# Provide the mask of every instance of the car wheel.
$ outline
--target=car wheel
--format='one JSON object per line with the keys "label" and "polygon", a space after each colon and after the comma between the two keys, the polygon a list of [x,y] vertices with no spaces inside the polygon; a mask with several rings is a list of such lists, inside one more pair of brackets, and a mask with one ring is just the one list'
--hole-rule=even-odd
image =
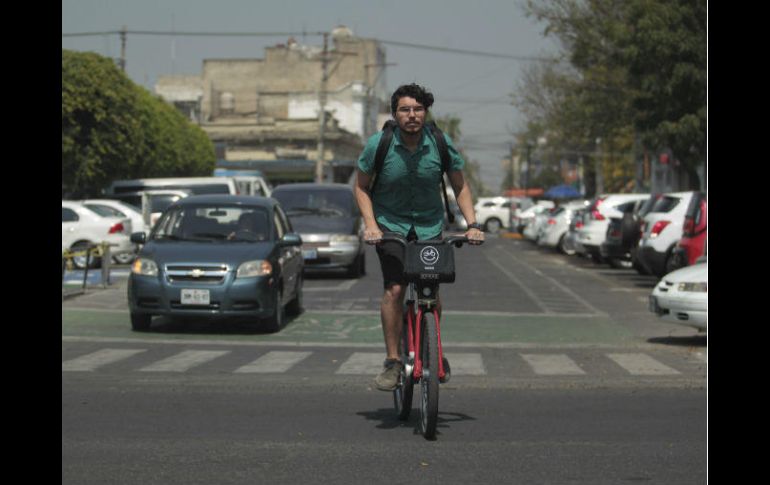
{"label": "car wheel", "polygon": [[[86,255],[81,256],[76,256],[72,258],[73,264],[76,268],[81,269],[85,269],[86,265]],[[84,251],[89,247],[89,243],[84,241],[75,243],[71,248],[71,252]],[[88,264],[89,269],[97,268],[101,266],[101,258],[93,256],[91,255]]]}
{"label": "car wheel", "polygon": [[131,313],[130,316],[131,326],[133,331],[148,331],[151,325],[152,315],[147,314],[143,314]]}
{"label": "car wheel", "polygon": [[485,232],[489,233],[494,234],[498,233],[502,227],[502,223],[499,219],[491,218],[485,222],[484,227]]}
{"label": "car wheel", "polygon": [[558,247],[559,251],[566,255],[571,256],[575,254],[576,250],[572,247],[567,247],[566,242],[566,234],[563,234],[560,239],[557,247]]}
{"label": "car wheel", "polygon": [[265,320],[264,328],[269,332],[277,332],[284,326],[285,310],[282,301],[282,292],[280,289],[275,292],[274,306],[275,310],[273,315]]}
{"label": "car wheel", "polygon": [[126,252],[128,253],[123,253],[112,256],[113,261],[117,264],[127,265],[132,263],[136,257],[136,253]]}

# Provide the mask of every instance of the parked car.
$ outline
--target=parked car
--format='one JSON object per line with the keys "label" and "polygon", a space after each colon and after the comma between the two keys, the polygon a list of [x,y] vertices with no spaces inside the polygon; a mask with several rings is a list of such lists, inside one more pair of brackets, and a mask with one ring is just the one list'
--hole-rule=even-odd
{"label": "parked car", "polygon": [[147,196],[149,205],[150,221],[148,231],[153,227],[160,217],[165,209],[175,202],[192,194],[189,190],[170,190],[161,189],[157,190],[147,190],[136,192],[129,192],[121,193],[109,196],[134,207],[141,212],[143,211],[143,195]]}
{"label": "parked car", "polygon": [[522,233],[527,225],[534,219],[536,215],[541,213],[546,210],[551,209],[555,207],[555,202],[548,200],[542,200],[524,210],[518,211],[517,215],[514,216],[511,228],[516,232]]}
{"label": "parked car", "polygon": [[535,216],[527,221],[522,231],[523,238],[537,243],[543,229],[549,219],[558,208],[554,207],[553,208],[545,209],[535,214]]}
{"label": "parked car", "polygon": [[667,193],[657,200],[650,212],[645,216],[642,236],[637,250],[636,257],[642,267],[650,274],[660,277],[676,269],[676,261],[673,256],[673,252],[676,245],[682,237],[685,216],[690,202],[697,192],[690,191],[686,192]]}
{"label": "parked car", "polygon": [[494,197],[479,197],[474,207],[477,220],[484,227],[484,231],[492,234],[497,233],[503,229],[509,230],[511,226],[512,213],[516,208],[526,204],[522,198],[514,197],[509,197],[498,196]]}
{"label": "parked car", "polygon": [[[132,229],[131,220],[127,218],[107,217],[101,215],[79,202],[71,201],[62,201],[62,253],[67,250],[78,251],[95,244],[106,243],[110,244],[110,254],[120,255],[133,252],[133,246],[130,241],[129,236]],[[74,266],[78,268],[86,268],[86,256],[74,256],[73,261]],[[89,260],[89,267],[95,268],[101,266],[101,258],[94,257]]]}
{"label": "parked car", "polygon": [[584,213],[584,225],[578,232],[578,240],[585,254],[597,262],[603,261],[600,252],[600,246],[605,240],[610,217],[622,217],[623,211],[631,209],[641,204],[648,198],[650,194],[606,194],[595,198]]}
{"label": "parked car", "polygon": [[[131,232],[149,232],[149,228],[145,223],[140,210],[135,207],[120,201],[108,199],[89,199],[81,201],[84,206],[105,217],[129,218],[131,222]],[[113,255],[113,260],[119,264],[130,264],[136,256],[138,250],[138,246],[134,244],[134,251],[128,253],[124,253]]]}
{"label": "parked car", "polygon": [[635,265],[633,255],[641,236],[641,226],[643,222],[643,217],[649,212],[660,195],[652,195],[640,204],[623,206],[622,217],[610,217],[605,240],[600,247],[600,253],[602,258],[615,268],[629,268]]}
{"label": "parked car", "polygon": [[302,307],[303,265],[300,236],[293,231],[290,221],[276,201],[268,198],[225,195],[188,196],[176,202],[166,210],[150,234],[135,233],[130,237],[133,242],[144,245],[133,265],[128,284],[128,299],[132,329],[136,331],[149,330],[153,316],[218,318],[237,317],[260,323],[269,331],[278,331],[285,323],[285,304],[290,312],[299,313]]}
{"label": "parked car", "polygon": [[583,224],[583,215],[586,208],[576,209],[569,223],[569,226],[563,238],[559,248],[564,254],[571,256],[577,254],[578,252],[583,253],[582,247],[579,246],[578,237],[578,232]]}
{"label": "parked car", "polygon": [[587,201],[573,201],[571,202],[566,202],[559,206],[547,220],[541,231],[538,241],[538,245],[556,249],[565,254],[568,253],[565,242],[571,223],[576,214],[587,206]]}
{"label": "parked car", "polygon": [[649,310],[662,319],[669,322],[693,327],[703,331],[707,331],[708,309],[708,295],[707,291],[708,279],[708,263],[704,262],[676,270],[663,276],[661,280],[656,286],[649,298]]}
{"label": "parked car", "polygon": [[682,237],[675,248],[672,256],[674,260],[673,266],[678,268],[695,264],[697,260],[706,255],[707,223],[707,202],[705,194],[700,193],[696,193],[692,199],[685,214]]}
{"label": "parked car", "polygon": [[363,238],[363,222],[351,186],[344,184],[295,183],[280,185],[273,189],[272,195],[282,206],[296,231],[301,235],[303,242],[302,248],[306,271],[345,269],[351,277],[357,278],[365,274],[365,244]]}

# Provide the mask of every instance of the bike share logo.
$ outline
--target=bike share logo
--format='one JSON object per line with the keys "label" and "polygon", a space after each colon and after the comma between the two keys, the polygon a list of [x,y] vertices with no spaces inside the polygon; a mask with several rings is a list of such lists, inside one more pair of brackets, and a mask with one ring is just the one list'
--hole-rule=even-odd
{"label": "bike share logo", "polygon": [[419,255],[422,262],[427,266],[433,266],[438,262],[439,258],[439,253],[437,249],[431,246],[426,246],[421,250]]}

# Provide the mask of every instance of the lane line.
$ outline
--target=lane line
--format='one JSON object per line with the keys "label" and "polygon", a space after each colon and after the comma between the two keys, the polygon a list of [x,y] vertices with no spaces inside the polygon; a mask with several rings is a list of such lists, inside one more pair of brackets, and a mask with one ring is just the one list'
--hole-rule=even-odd
{"label": "lane line", "polygon": [[93,371],[102,366],[120,361],[146,351],[146,349],[113,349],[107,348],[73,359],[62,362],[62,371]]}
{"label": "lane line", "polygon": [[338,369],[335,373],[347,375],[360,375],[365,374],[374,376],[379,373],[382,369],[385,358],[384,352],[370,353],[358,352],[354,352]]}
{"label": "lane line", "polygon": [[605,354],[632,375],[675,375],[680,374],[680,372],[660,362],[646,354],[640,353],[615,353],[611,354]]}

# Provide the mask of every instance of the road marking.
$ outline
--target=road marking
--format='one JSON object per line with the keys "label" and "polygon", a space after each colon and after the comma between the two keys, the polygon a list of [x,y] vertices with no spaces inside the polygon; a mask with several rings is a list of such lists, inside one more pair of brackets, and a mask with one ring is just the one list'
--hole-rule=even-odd
{"label": "road marking", "polygon": [[373,375],[379,373],[382,369],[383,364],[385,357],[383,352],[372,353],[354,352],[338,369],[335,373],[340,374],[354,375],[367,374]]}
{"label": "road marking", "polygon": [[493,265],[496,267],[520,288],[523,292],[527,294],[542,311],[546,314],[552,313],[533,291],[506,268],[504,267],[490,255],[488,253],[484,253],[485,258]]}
{"label": "road marking", "polygon": [[309,292],[332,291],[336,291],[345,292],[350,290],[359,280],[357,279],[351,279],[338,284],[340,285],[332,286],[312,287],[303,286],[303,292]]}
{"label": "road marking", "polygon": [[673,375],[680,374],[680,372],[659,362],[648,355],[641,353],[625,353],[621,354],[605,354],[622,367],[632,375]]}
{"label": "road marking", "polygon": [[229,353],[231,351],[194,351],[190,350],[181,352],[175,355],[157,362],[151,365],[144,367],[138,370],[145,372],[185,372],[193,367],[197,366]]}
{"label": "road marking", "polygon": [[104,349],[73,359],[66,361],[62,363],[62,371],[93,371],[102,366],[116,362],[146,351],[146,349],[109,349]]}
{"label": "road marking", "polygon": [[487,373],[480,353],[446,353],[445,357],[449,360],[450,364],[451,373],[456,376],[463,375],[472,375],[470,376],[486,375]]}
{"label": "road marking", "polygon": [[572,360],[566,354],[520,354],[532,368],[535,373],[539,375],[582,375],[586,373]]}
{"label": "road marking", "polygon": [[235,370],[234,373],[282,373],[287,371],[295,365],[310,356],[312,352],[275,351],[274,351],[271,351],[252,362]]}

